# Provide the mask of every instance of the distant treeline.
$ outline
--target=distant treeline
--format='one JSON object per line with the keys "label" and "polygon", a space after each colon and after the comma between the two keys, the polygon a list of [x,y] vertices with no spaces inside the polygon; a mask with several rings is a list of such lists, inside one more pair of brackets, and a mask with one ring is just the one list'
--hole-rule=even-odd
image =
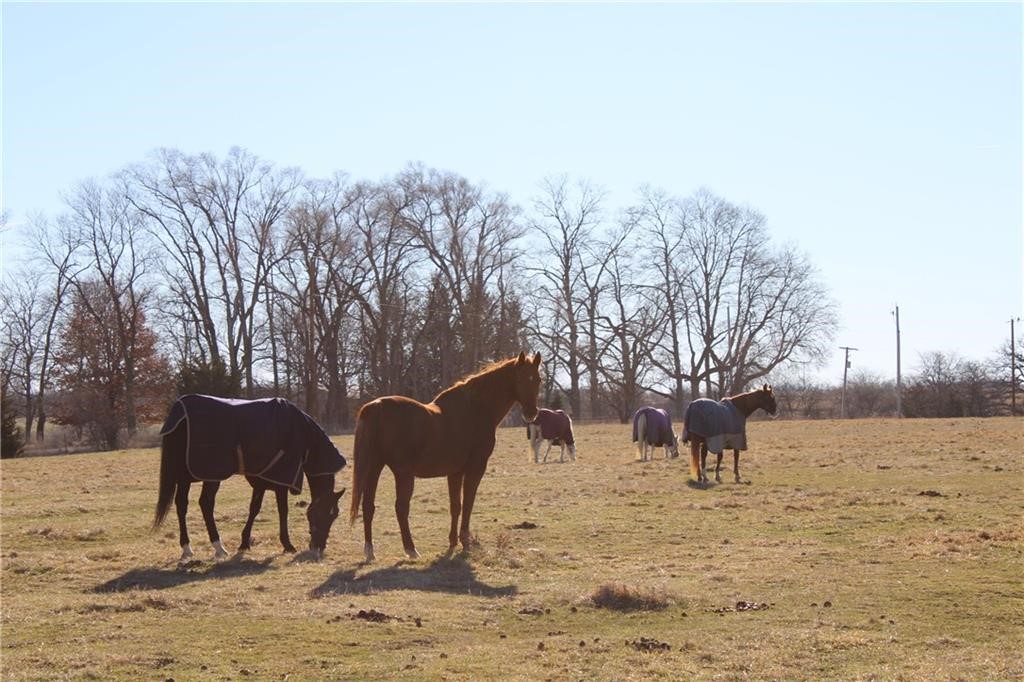
{"label": "distant treeline", "polygon": [[629,207],[612,209],[598,185],[557,176],[545,179],[524,207],[504,194],[455,174],[413,164],[383,180],[355,180],[342,173],[320,180],[235,148],[222,158],[164,148],[104,179],[84,181],[65,195],[62,214],[35,217],[22,236],[29,258],[10,268],[2,284],[4,417],[17,414],[17,429],[42,441],[48,421],[68,425],[96,447],[116,448],[144,422],[159,421],[174,395],[191,391],[238,397],[289,396],[332,431],[350,429],[358,404],[377,395],[406,394],[425,401],[481,363],[525,350],[542,352],[545,374],[542,404],[560,403],[578,418],[626,420],[643,400],[662,400],[678,414],[692,396],[722,396],[825,358],[836,328],[835,306],[805,254],[772,242],[763,215],[701,189],[685,196],[644,186]]}

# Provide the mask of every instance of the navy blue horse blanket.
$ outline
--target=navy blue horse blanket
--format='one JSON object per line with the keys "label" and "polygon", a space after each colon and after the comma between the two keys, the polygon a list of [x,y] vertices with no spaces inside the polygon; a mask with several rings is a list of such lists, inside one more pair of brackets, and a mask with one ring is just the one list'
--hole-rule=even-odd
{"label": "navy blue horse blanket", "polygon": [[185,460],[188,470],[194,479],[201,481],[222,481],[235,474],[259,478],[274,484],[288,487],[295,495],[302,491],[302,475],[313,476],[336,474],[347,462],[316,421],[291,402],[282,398],[251,400],[229,399],[203,395],[190,394],[179,397],[174,403],[159,435],[164,436],[179,428],[187,428]]}
{"label": "navy blue horse blanket", "polygon": [[687,407],[684,417],[683,441],[688,443],[691,434],[701,437],[705,440],[708,451],[717,454],[722,453],[724,449],[747,450],[745,429],[746,417],[728,398],[719,402],[706,398],[701,398],[691,402]]}
{"label": "navy blue horse blanket", "polygon": [[[539,426],[542,439],[551,441],[555,446],[564,443],[572,446],[574,442],[571,420],[563,410],[553,410],[541,408],[532,424]],[[528,424],[528,438],[531,436]]]}
{"label": "navy blue horse blanket", "polygon": [[633,442],[637,442],[639,438],[638,427],[639,415],[644,414],[646,422],[645,439],[647,444],[654,446],[676,445],[676,437],[672,428],[671,418],[667,410],[650,407],[641,407],[634,413],[632,437]]}

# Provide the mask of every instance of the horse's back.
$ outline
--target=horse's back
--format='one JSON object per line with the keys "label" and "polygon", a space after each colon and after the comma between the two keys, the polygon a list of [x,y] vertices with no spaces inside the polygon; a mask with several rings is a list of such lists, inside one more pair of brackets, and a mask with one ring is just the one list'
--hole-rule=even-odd
{"label": "horse's back", "polygon": [[358,420],[365,422],[364,434],[369,429],[368,437],[374,440],[373,448],[383,464],[399,470],[411,471],[418,477],[425,478],[449,475],[463,469],[468,455],[465,445],[465,431],[434,403],[425,404],[404,396],[385,396],[369,402],[360,409]]}

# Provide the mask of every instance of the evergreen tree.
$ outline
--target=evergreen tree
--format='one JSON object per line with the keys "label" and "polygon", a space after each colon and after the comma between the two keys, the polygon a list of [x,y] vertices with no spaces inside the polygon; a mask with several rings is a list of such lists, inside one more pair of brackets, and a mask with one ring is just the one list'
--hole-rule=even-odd
{"label": "evergreen tree", "polygon": [[20,428],[16,425],[17,416],[11,408],[7,393],[5,388],[0,387],[0,423],[0,458],[11,458],[19,456],[23,452],[24,442]]}

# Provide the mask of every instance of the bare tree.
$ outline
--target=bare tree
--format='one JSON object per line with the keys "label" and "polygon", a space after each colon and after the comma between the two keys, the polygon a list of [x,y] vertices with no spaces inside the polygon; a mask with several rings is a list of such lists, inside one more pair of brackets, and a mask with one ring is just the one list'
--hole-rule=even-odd
{"label": "bare tree", "polygon": [[[82,266],[88,266],[87,277],[81,272],[70,280],[79,304],[100,326],[103,336],[103,343],[122,366],[121,378],[128,433],[133,433],[136,427],[136,385],[138,377],[138,340],[143,331],[140,325],[151,302],[153,289],[146,281],[146,270],[153,257],[141,226],[141,216],[126,199],[123,189],[105,187],[94,181],[85,181],[65,200],[70,211],[57,218],[57,229],[62,234],[61,242],[72,245]],[[99,309],[97,301],[109,309]]]}
{"label": "bare tree", "polygon": [[627,223],[618,235],[614,236],[604,250],[608,255],[606,262],[609,284],[609,301],[605,307],[606,312],[598,318],[605,344],[599,354],[598,368],[608,388],[608,400],[620,422],[626,423],[639,406],[649,380],[651,366],[651,347],[656,341],[661,318],[644,297],[636,284],[634,249],[628,248],[628,240],[633,226]]}
{"label": "bare tree", "polygon": [[[589,369],[592,401],[597,396],[596,338],[596,316],[592,314],[597,304],[600,275],[591,273],[591,282],[586,281],[588,267],[602,268],[599,263],[585,263],[583,259],[592,245],[601,220],[604,191],[591,183],[582,180],[572,185],[565,175],[547,178],[541,182],[540,193],[533,201],[533,215],[529,224],[541,243],[538,253],[541,265],[528,269],[542,282],[534,293],[547,314],[543,327],[534,331],[544,343],[545,355],[551,358],[555,377],[565,376],[568,383],[564,388],[572,415],[577,418],[582,416],[582,379]],[[590,340],[587,350],[583,350],[588,304],[591,312],[589,319]]]}
{"label": "bare tree", "polygon": [[746,384],[764,377],[785,362],[819,362],[835,328],[834,307],[806,258],[792,249],[773,249],[761,214],[748,208],[740,208],[703,189],[682,201],[675,201],[656,191],[644,190],[643,201],[633,214],[652,240],[658,278],[650,291],[661,303],[669,328],[664,341],[655,352],[655,361],[675,385],[671,397],[678,402],[683,379],[688,380],[691,397],[700,395],[702,383],[705,395],[740,392]]}
{"label": "bare tree", "polygon": [[652,342],[651,361],[667,378],[669,390],[664,392],[654,389],[671,399],[677,419],[682,417],[684,393],[699,363],[694,357],[690,346],[690,362],[685,364],[683,351],[689,340],[689,325],[693,308],[683,290],[683,283],[687,280],[692,261],[684,254],[685,225],[681,219],[679,202],[663,191],[646,186],[640,189],[640,203],[626,211],[627,220],[637,228],[643,246],[641,250],[654,275],[649,282],[642,277],[637,281],[641,291],[656,311],[655,316],[664,320],[664,333]]}
{"label": "bare tree", "polygon": [[[353,281],[354,264],[352,258],[354,248],[345,217],[351,203],[357,200],[358,193],[349,192],[343,175],[329,181],[311,181],[305,184],[303,199],[290,211],[287,221],[287,238],[279,268],[282,283],[272,288],[282,313],[293,317],[291,326],[299,342],[296,354],[284,354],[288,362],[300,361],[299,382],[304,389],[304,408],[331,427],[345,426],[347,422],[347,381],[344,324],[352,319],[350,309],[358,283]],[[318,408],[318,393],[325,388],[327,404],[322,413]],[[279,355],[272,348],[271,359],[276,371]],[[271,343],[276,335],[271,333]]]}
{"label": "bare tree", "polygon": [[[59,317],[71,285],[88,266],[80,262],[77,253],[78,239],[76,235],[55,229],[44,217],[38,216],[29,223],[28,240],[33,246],[30,264],[34,271],[44,273],[38,293],[40,298],[35,302],[42,306],[39,325],[36,329],[39,334],[36,359],[38,364],[34,411],[30,406],[26,406],[26,411],[35,413],[35,439],[40,442],[44,440],[47,417],[47,394],[51,379],[51,368]],[[25,435],[30,436],[27,428]]]}
{"label": "bare tree", "polygon": [[359,183],[352,188],[351,197],[343,214],[352,235],[354,251],[350,290],[356,304],[362,330],[365,384],[362,392],[383,395],[405,392],[407,375],[412,363],[407,344],[407,324],[415,286],[412,271],[417,262],[416,237],[405,223],[402,213],[414,199],[403,187],[387,184]]}
{"label": "bare tree", "polygon": [[0,340],[4,362],[3,375],[5,384],[15,385],[22,401],[24,421],[23,433],[27,435],[32,433],[37,402],[34,394],[40,362],[42,330],[47,315],[41,275],[29,271],[17,273],[3,284],[0,294],[0,318],[4,319],[3,334]]}
{"label": "bare tree", "polygon": [[491,193],[454,174],[411,166],[399,176],[398,183],[412,200],[402,212],[404,223],[414,236],[452,300],[453,324],[462,346],[458,364],[460,374],[476,368],[482,361],[494,358],[486,340],[492,335],[492,307],[498,279],[519,256],[513,244],[522,233],[516,222],[516,212],[505,195]]}
{"label": "bare tree", "polygon": [[263,323],[260,314],[268,280],[278,258],[281,226],[302,176],[294,169],[281,170],[241,149],[233,147],[222,161],[208,154],[187,156],[173,150],[160,150],[152,164],[130,168],[126,173],[128,197],[151,221],[169,259],[166,273],[171,291],[190,312],[193,323],[185,328],[196,333],[201,353],[218,362],[225,357],[232,376],[240,378],[247,396],[252,397],[255,385],[253,369]]}

